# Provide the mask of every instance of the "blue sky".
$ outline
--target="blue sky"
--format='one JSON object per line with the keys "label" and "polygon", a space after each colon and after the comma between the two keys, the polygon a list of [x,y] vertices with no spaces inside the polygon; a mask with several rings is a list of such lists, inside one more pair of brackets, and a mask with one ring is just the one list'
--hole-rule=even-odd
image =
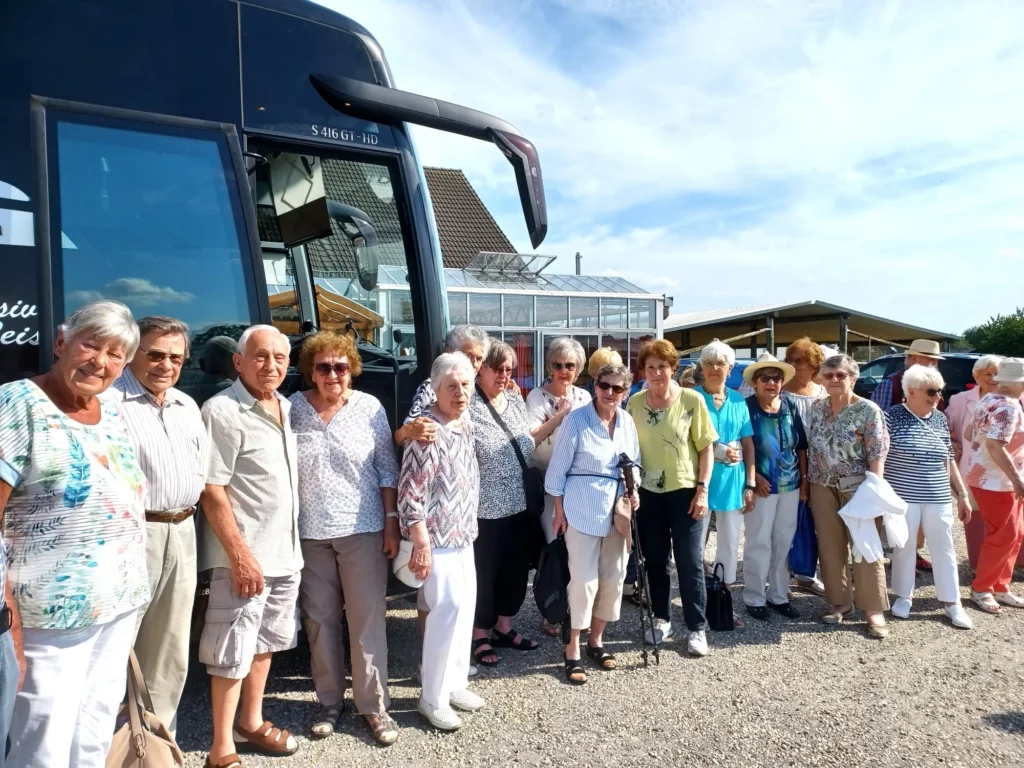
{"label": "blue sky", "polygon": [[[399,87],[491,112],[514,124],[539,147],[549,202],[549,236],[537,251],[560,257],[550,270],[571,273],[576,250],[584,254],[584,272],[621,275],[674,298],[676,312],[815,298],[953,333],[1024,302],[1024,3],[980,0],[893,3],[819,0],[738,0],[727,2],[665,0],[320,0],[369,27],[384,47]],[[523,225],[511,168],[493,146],[437,132],[415,131],[423,163],[463,169],[518,250],[532,251]]]}

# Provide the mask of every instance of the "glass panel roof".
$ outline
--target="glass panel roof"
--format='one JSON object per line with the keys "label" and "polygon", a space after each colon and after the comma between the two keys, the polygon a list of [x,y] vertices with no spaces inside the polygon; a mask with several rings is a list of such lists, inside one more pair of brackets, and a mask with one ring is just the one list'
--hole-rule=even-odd
{"label": "glass panel roof", "polygon": [[[655,295],[622,278],[607,276],[548,275],[487,274],[463,269],[445,269],[446,283],[449,288],[468,288],[502,290],[521,290],[542,293],[551,291],[620,294],[644,294]],[[397,268],[389,267],[391,271]]]}

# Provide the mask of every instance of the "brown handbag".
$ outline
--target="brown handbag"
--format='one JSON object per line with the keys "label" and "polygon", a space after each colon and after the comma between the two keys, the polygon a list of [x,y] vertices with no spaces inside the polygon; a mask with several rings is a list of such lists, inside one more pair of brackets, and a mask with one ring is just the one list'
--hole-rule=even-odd
{"label": "brown handbag", "polygon": [[134,651],[131,649],[127,673],[127,699],[119,709],[115,732],[105,764],[107,768],[184,768],[183,754],[165,725],[154,714],[152,699]]}
{"label": "brown handbag", "polygon": [[617,497],[613,511],[613,526],[615,531],[625,540],[627,553],[632,552],[632,532],[631,528],[632,508],[628,494]]}

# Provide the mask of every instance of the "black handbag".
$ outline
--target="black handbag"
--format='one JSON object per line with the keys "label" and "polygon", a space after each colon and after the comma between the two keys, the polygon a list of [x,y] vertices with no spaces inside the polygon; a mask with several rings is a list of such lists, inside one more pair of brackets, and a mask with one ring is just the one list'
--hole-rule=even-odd
{"label": "black handbag", "polygon": [[[715,632],[730,631],[734,630],[734,619],[731,593],[724,582],[724,567],[723,563],[717,563],[712,574],[705,574],[706,594],[706,617],[709,628]],[[718,578],[718,568],[722,568],[722,578]]]}
{"label": "black handbag", "polygon": [[552,542],[545,545],[541,551],[538,568],[533,580],[533,592],[539,612],[551,624],[556,625],[569,621],[568,585],[570,578],[567,547],[563,535],[559,534]]}
{"label": "black handbag", "polygon": [[509,440],[522,469],[523,477],[523,483],[527,506],[526,511],[532,516],[539,518],[544,511],[545,505],[544,476],[540,469],[528,465],[519,443],[478,385],[477,391],[497,424],[502,428]]}

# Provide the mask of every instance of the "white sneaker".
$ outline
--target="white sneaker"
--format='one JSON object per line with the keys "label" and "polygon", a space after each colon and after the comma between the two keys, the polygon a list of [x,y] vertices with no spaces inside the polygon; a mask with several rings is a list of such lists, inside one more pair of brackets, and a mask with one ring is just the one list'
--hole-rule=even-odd
{"label": "white sneaker", "polygon": [[636,590],[635,585],[636,584],[624,583],[622,592],[623,598],[632,597],[635,593]]}
{"label": "white sneaker", "polygon": [[965,629],[973,629],[973,621],[961,605],[958,603],[953,605],[944,607],[944,611],[946,615],[951,621],[954,627]]}
{"label": "white sneaker", "polygon": [[[475,665],[471,664],[468,667],[468,676],[471,677],[478,675],[478,669]],[[422,667],[418,667],[416,680],[422,684]]]}
{"label": "white sneaker", "polygon": [[996,602],[1007,606],[1018,608],[1024,608],[1024,599],[1011,592],[997,592],[993,594]]}
{"label": "white sneaker", "polygon": [[433,707],[421,698],[420,698],[417,705],[418,712],[432,724],[436,728],[447,731],[454,731],[462,727],[462,721],[451,707]]}
{"label": "white sneaker", "polygon": [[456,709],[468,712],[477,712],[485,706],[485,699],[467,689],[461,690],[450,693],[449,704]]}
{"label": "white sneaker", "polygon": [[666,640],[672,635],[672,627],[670,621],[655,620],[654,629],[648,629],[645,634],[645,643],[649,645],[659,645]]}
{"label": "white sneaker", "polygon": [[468,668],[468,676],[472,677],[478,675],[478,669],[476,665],[470,664]]}
{"label": "white sneaker", "polygon": [[703,657],[708,654],[708,645],[705,631],[701,630],[690,633],[687,645],[687,650],[690,655],[694,656]]}
{"label": "white sneaker", "polygon": [[897,618],[904,619],[908,619],[912,605],[912,601],[910,599],[901,597],[896,599],[896,600],[892,605],[890,610],[892,615]]}

